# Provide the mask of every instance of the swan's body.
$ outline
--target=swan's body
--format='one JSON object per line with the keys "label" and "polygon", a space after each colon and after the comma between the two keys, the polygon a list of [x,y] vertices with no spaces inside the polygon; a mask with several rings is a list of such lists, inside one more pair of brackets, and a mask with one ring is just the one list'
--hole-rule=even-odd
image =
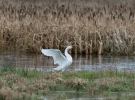
{"label": "swan's body", "polygon": [[66,70],[72,63],[72,57],[68,54],[68,50],[72,48],[72,46],[68,46],[65,50],[65,56],[63,55],[59,49],[41,49],[41,51],[44,55],[48,56],[52,56],[54,60],[54,64],[58,64],[59,66],[56,68],[52,68],[56,71],[62,71],[62,72]]}

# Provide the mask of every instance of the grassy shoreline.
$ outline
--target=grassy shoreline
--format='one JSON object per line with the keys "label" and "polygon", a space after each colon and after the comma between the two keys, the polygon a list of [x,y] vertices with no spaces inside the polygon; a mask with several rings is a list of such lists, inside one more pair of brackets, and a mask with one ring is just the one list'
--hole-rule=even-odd
{"label": "grassy shoreline", "polygon": [[18,99],[21,100],[24,98],[27,100],[31,99],[34,100],[42,100],[41,97],[42,96],[47,96],[49,92],[54,91],[68,91],[85,92],[89,94],[93,93],[96,95],[106,92],[110,93],[113,92],[135,92],[134,90],[135,88],[135,73],[121,72],[108,71],[102,72],[91,72],[87,71],[73,72],[66,72],[62,73],[58,72],[41,72],[34,70],[15,69],[14,69],[2,68],[0,71],[0,99],[3,100],[7,99],[9,97],[13,99],[14,100]]}

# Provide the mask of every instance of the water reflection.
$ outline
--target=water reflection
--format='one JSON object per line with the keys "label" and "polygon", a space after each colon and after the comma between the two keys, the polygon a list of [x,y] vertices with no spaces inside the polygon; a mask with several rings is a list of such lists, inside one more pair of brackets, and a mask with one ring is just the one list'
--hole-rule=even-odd
{"label": "water reflection", "polygon": [[61,91],[63,92],[53,92],[49,93],[46,97],[47,98],[43,100],[135,100],[135,93],[131,92],[114,92],[110,93],[109,91],[109,93],[105,92],[107,93],[102,93],[98,95],[90,95],[86,93],[79,93],[71,92],[67,92]]}
{"label": "water reflection", "polygon": [[[73,58],[73,63],[69,69],[66,71],[79,71],[83,70],[96,71],[115,70],[113,71],[131,71],[129,72],[135,71],[135,57],[133,56],[101,56],[83,55],[74,55]],[[49,57],[47,57],[41,54],[38,55],[24,54],[17,52],[13,53],[9,52],[5,52],[0,54],[0,66],[7,66],[11,67],[24,68],[35,69],[43,71],[50,71],[52,67],[53,68],[58,66],[53,64],[53,59]]]}

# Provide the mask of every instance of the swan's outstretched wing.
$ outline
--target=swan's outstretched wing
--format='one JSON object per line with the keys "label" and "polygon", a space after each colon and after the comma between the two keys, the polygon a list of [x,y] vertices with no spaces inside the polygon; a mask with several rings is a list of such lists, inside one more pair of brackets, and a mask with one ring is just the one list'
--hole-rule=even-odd
{"label": "swan's outstretched wing", "polygon": [[41,49],[41,51],[44,55],[48,56],[52,56],[54,60],[54,64],[56,64],[63,65],[61,64],[67,61],[67,58],[62,54],[60,50],[56,49]]}

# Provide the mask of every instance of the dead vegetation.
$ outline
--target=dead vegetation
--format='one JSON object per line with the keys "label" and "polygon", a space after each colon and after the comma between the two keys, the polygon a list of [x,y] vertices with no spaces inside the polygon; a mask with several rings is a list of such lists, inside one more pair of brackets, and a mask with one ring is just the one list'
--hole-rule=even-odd
{"label": "dead vegetation", "polygon": [[86,3],[77,3],[59,2],[55,3],[39,2],[32,3],[26,2],[1,2],[0,7],[0,50],[2,51],[6,50],[10,51],[17,50],[15,51],[32,52],[36,52],[36,53],[40,52],[40,48],[53,48],[64,49],[66,45],[72,44],[74,47],[71,53],[80,54],[84,53],[87,54],[134,54],[135,40],[135,36],[134,34],[135,30],[134,25],[135,27],[135,17],[134,15],[135,11],[133,5],[129,4],[120,3],[113,5],[105,3],[106,4],[100,4],[92,2]]}

